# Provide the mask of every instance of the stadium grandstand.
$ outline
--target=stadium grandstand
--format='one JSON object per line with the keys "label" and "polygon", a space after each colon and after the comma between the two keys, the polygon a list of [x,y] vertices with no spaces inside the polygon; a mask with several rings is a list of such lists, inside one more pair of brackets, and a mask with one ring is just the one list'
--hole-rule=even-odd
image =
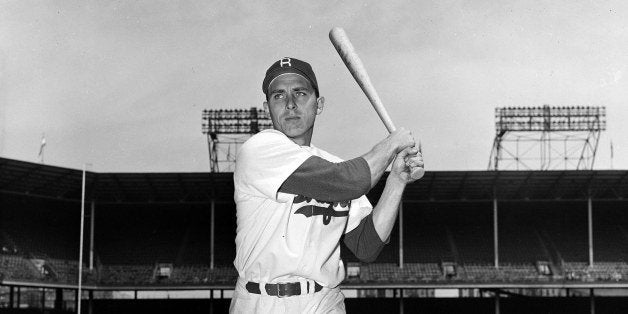
{"label": "stadium grandstand", "polygon": [[[622,313],[628,313],[628,170],[623,170],[564,171],[434,171],[407,187],[398,221],[388,244],[374,263],[362,264],[343,247],[341,252],[347,268],[347,278],[342,284],[348,312],[385,312],[474,313]],[[235,208],[231,173],[84,173],[80,170],[0,158],[0,310],[35,313],[75,313],[80,289],[83,313],[185,312],[222,313],[227,311],[237,274],[232,264],[235,254]],[[383,188],[384,179],[367,195],[375,204]],[[83,249],[81,253],[81,208],[84,208]]]}

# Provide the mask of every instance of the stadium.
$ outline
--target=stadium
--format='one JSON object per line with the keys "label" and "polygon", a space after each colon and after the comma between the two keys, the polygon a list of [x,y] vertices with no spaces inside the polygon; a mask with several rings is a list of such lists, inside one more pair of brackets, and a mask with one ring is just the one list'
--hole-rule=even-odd
{"label": "stadium", "polygon": [[[348,312],[376,312],[403,313],[418,310],[434,313],[620,313],[628,310],[628,212],[628,171],[622,170],[564,171],[431,171],[407,188],[399,217],[389,243],[374,263],[362,264],[343,248],[342,253],[348,276],[342,285]],[[232,173],[85,173],[85,200],[82,204],[82,171],[3,158],[0,162],[0,281],[0,309],[21,313],[74,313],[77,308],[81,207],[85,213],[81,293],[83,313],[183,312],[223,313],[227,311],[237,274],[233,268],[235,227]],[[383,186],[382,182],[367,195],[375,203]]]}
{"label": "stadium", "polygon": [[[330,306],[353,313],[628,313],[628,123],[628,31],[628,2],[616,1],[268,1],[3,1],[0,10],[0,313],[227,313],[233,299],[240,312],[295,308],[323,312]],[[310,168],[333,174],[296,180],[300,189],[289,191],[286,203],[274,202],[275,207],[265,207],[242,186],[252,185],[269,200],[301,173],[287,166],[282,152],[305,152],[326,166]],[[293,142],[281,150],[267,137],[256,150],[241,150],[243,142],[268,127],[284,133]],[[390,154],[373,165],[367,159],[371,185],[361,158],[376,150]],[[373,204],[387,200],[356,227],[357,218],[370,211],[362,195]],[[283,120],[299,132],[283,132],[280,111],[295,110]],[[333,160],[359,163],[357,172],[327,162]],[[351,197],[329,196],[360,185],[364,188]],[[315,191],[324,183],[336,184],[325,192]],[[405,140],[390,146],[399,133]],[[294,91],[292,102],[281,93]],[[276,169],[289,177],[274,177]],[[358,195],[358,207],[349,207]]]}

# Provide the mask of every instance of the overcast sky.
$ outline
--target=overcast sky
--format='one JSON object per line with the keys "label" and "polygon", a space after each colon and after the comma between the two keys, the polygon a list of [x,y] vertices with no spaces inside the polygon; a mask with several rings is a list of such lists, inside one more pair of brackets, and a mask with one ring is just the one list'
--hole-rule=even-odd
{"label": "overcast sky", "polygon": [[614,146],[614,169],[628,169],[628,1],[360,1],[1,1],[0,5],[0,157],[37,162],[42,134],[46,135],[45,164],[81,169],[86,162],[97,172],[196,172],[209,170],[207,143],[201,131],[201,110],[206,109],[262,107],[261,81],[268,66],[281,57],[290,56],[311,62],[327,105],[317,122],[312,143],[345,159],[359,156],[388,134],[328,40],[328,32],[334,26],[344,27],[366,66],[373,82],[397,126],[409,128],[422,143],[427,170],[486,170],[494,136],[494,108],[506,106],[607,106],[608,129],[601,136],[596,163],[598,169],[610,169],[610,141]]}

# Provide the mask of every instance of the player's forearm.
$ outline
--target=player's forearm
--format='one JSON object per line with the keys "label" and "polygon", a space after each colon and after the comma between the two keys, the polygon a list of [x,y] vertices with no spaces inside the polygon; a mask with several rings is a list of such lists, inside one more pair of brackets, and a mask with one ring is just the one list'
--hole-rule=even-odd
{"label": "player's forearm", "polygon": [[373,219],[373,215],[371,214],[362,219],[360,223],[356,228],[345,234],[344,239],[345,244],[361,262],[369,263],[374,262],[379,255],[385,244],[381,239],[374,226]]}
{"label": "player's forearm", "polygon": [[388,166],[394,158],[396,152],[394,148],[389,141],[382,141],[375,146],[367,153],[361,156],[368,164],[370,169],[371,179],[371,188],[375,186]]}
{"label": "player's forearm", "polygon": [[373,222],[375,229],[382,240],[382,241],[387,242],[394,225],[398,212],[399,207],[406,184],[391,174],[387,179],[385,187],[377,204],[373,210]]}

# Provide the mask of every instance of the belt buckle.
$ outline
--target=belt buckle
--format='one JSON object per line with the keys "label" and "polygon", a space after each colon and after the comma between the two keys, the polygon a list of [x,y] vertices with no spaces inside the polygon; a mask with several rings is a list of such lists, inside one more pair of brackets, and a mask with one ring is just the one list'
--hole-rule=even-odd
{"label": "belt buckle", "polygon": [[287,284],[277,284],[277,297],[280,298],[286,297]]}

